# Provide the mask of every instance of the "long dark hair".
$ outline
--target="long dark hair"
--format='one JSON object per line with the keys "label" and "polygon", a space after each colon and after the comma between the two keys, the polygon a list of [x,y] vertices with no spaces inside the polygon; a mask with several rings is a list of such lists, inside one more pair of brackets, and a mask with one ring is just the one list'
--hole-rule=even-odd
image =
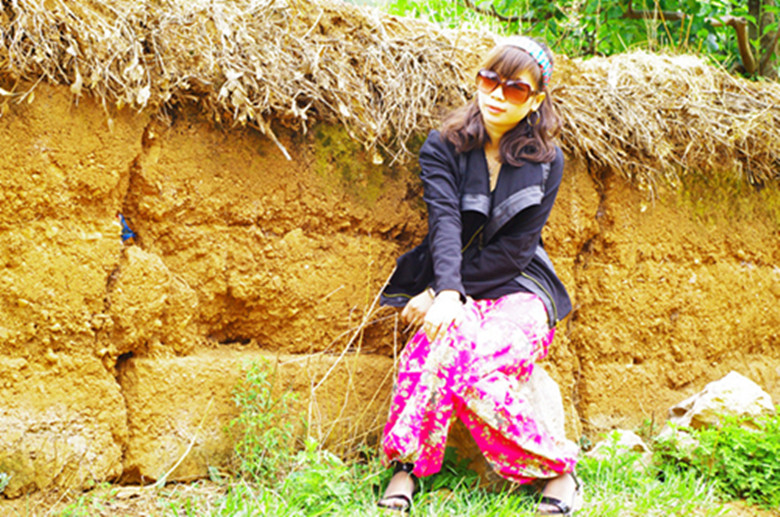
{"label": "long dark hair", "polygon": [[[539,92],[545,91],[546,97],[535,114],[531,113],[502,137],[498,147],[502,161],[520,167],[525,161],[540,162],[551,162],[555,156],[555,139],[560,132],[561,122],[553,106],[553,102],[547,88],[543,85],[541,70],[535,59],[523,50],[511,45],[498,45],[487,57],[481,68],[486,68],[494,71],[504,78],[512,78],[524,71],[530,71]],[[485,145],[489,140],[478,105],[476,95],[470,102],[449,114],[442,123],[441,132],[443,138],[452,143],[458,153],[467,152]],[[544,50],[552,65],[553,59],[551,51],[544,43],[536,41]]]}

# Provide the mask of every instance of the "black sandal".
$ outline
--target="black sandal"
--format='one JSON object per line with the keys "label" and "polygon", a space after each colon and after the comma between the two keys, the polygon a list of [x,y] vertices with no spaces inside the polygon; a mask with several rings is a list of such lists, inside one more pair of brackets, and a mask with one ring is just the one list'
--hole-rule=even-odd
{"label": "black sandal", "polygon": [[541,496],[538,502],[539,505],[544,504],[555,507],[558,511],[548,512],[542,512],[537,509],[536,516],[557,515],[561,515],[565,517],[570,517],[574,515],[574,512],[580,509],[582,505],[582,485],[575,473],[571,472],[570,474],[575,483],[575,490],[571,498],[571,504],[557,498],[548,496]]}
{"label": "black sandal", "polygon": [[[383,496],[376,505],[379,507],[385,509],[406,513],[411,509],[412,503],[412,498],[416,489],[417,484],[413,475],[414,464],[410,463],[404,463],[396,462],[393,472],[393,476],[402,471],[408,474],[413,483],[413,488],[411,496],[402,493]],[[392,505],[387,503],[392,501],[397,501],[401,503],[401,505]]]}

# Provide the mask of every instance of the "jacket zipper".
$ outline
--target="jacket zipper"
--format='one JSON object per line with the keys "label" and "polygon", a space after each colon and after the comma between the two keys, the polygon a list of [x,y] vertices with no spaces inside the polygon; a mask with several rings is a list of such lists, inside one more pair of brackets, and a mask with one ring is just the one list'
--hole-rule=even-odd
{"label": "jacket zipper", "polygon": [[479,246],[480,250],[482,247],[482,231],[485,225],[483,223],[474,233],[466,244],[461,250],[461,253],[465,252],[471,245],[475,239],[479,234],[480,237],[480,242]]}
{"label": "jacket zipper", "polygon": [[394,294],[385,294],[383,295],[387,298],[405,298],[409,299],[413,298],[413,296],[405,293],[396,293]]}
{"label": "jacket zipper", "polygon": [[548,291],[544,287],[541,283],[531,276],[522,271],[521,276],[530,280],[533,282],[543,291],[550,301],[553,311],[553,326],[557,325],[558,319],[558,313],[556,304],[554,299]]}

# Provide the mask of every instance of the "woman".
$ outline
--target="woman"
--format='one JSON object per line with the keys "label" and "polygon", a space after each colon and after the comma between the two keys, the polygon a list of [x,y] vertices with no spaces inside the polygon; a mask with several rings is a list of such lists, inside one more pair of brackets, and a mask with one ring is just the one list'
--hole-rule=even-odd
{"label": "woman", "polygon": [[542,515],[569,515],[580,498],[579,483],[573,475],[578,448],[559,433],[550,433],[550,404],[532,404],[523,391],[536,361],[545,356],[558,320],[571,311],[571,302],[542,246],[541,233],[554,202],[562,177],[563,155],[553,141],[561,128],[547,89],[552,70],[552,55],[546,47],[532,39],[516,35],[501,42],[489,55],[476,77],[477,98],[447,117],[440,131],[432,131],[420,151],[421,175],[429,219],[429,233],[421,245],[401,257],[382,298],[384,304],[404,307],[401,316],[408,323],[422,326],[402,352],[383,444],[385,458],[395,465],[395,472],[378,506],[404,511],[411,506],[415,476],[435,474],[440,468],[450,422],[455,415],[463,421],[496,473],[519,484],[548,478],[537,512]]}

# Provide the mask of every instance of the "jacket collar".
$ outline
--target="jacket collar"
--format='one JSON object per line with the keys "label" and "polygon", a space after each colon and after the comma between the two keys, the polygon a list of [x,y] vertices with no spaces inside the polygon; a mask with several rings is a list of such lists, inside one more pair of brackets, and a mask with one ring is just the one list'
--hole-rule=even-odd
{"label": "jacket collar", "polygon": [[461,210],[477,212],[488,218],[485,228],[485,240],[489,240],[508,222],[522,210],[541,203],[551,164],[527,162],[519,167],[503,163],[496,188],[491,195],[489,188],[489,181],[487,163],[483,149],[479,148],[459,156],[459,165],[462,180],[461,195]]}

